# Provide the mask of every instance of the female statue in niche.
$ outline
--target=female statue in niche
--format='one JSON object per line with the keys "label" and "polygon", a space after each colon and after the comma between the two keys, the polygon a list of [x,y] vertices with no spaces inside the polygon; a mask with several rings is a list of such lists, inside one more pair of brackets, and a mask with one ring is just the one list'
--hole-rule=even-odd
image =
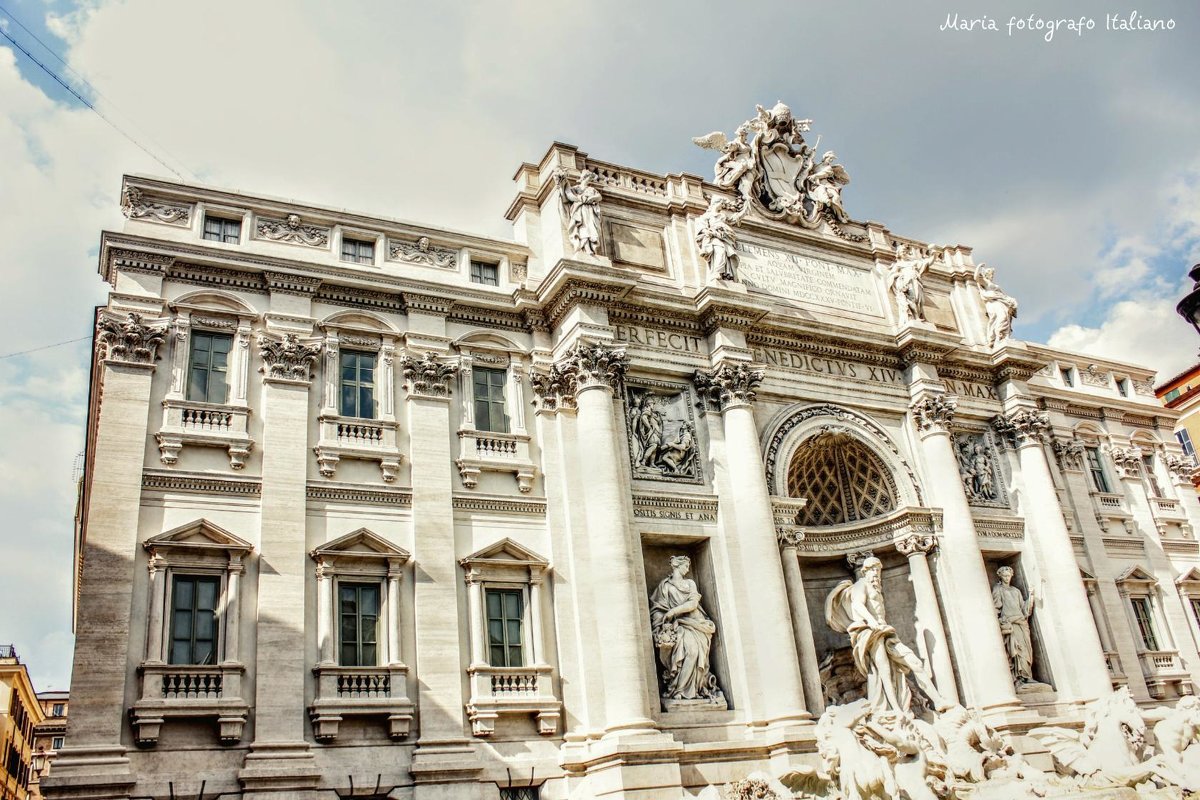
{"label": "female statue in niche", "polygon": [[1033,649],[1029,619],[1034,609],[1035,599],[1031,592],[1027,600],[1019,588],[1011,585],[1015,570],[1005,564],[996,570],[998,581],[993,587],[993,599],[1006,649],[1010,659],[1010,667],[1015,683],[1018,687],[1036,682],[1032,675]]}
{"label": "female statue in niche", "polygon": [[724,697],[710,668],[710,650],[717,628],[701,606],[701,596],[694,581],[686,577],[691,565],[690,557],[677,555],[670,559],[672,573],[657,586],[650,599],[652,633],[662,667],[662,697],[668,700],[702,700],[724,706]]}

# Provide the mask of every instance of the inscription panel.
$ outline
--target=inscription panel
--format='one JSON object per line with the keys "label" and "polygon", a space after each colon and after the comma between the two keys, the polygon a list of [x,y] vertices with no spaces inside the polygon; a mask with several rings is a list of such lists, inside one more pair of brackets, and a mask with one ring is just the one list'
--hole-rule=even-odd
{"label": "inscription panel", "polygon": [[738,242],[737,247],[739,255],[739,277],[747,285],[796,302],[878,317],[884,317],[872,270],[844,265],[746,242]]}
{"label": "inscription panel", "polygon": [[901,386],[905,385],[902,370],[810,354],[800,351],[752,346],[754,361],[770,366],[844,379],[889,385]]}

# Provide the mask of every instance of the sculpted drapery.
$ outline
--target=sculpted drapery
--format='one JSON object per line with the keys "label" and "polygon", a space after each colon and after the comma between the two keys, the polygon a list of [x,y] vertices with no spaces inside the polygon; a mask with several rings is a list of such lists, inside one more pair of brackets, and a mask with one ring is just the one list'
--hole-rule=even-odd
{"label": "sculpted drapery", "polygon": [[1003,566],[997,570],[998,581],[993,587],[992,595],[1015,683],[1019,685],[1035,682],[1032,674],[1033,648],[1029,620],[1034,608],[1034,600],[1031,595],[1027,601],[1020,589],[1010,584],[1014,573],[1011,567]]}
{"label": "sculpted drapery", "polygon": [[650,598],[651,623],[657,652],[662,666],[662,697],[673,700],[723,700],[723,695],[710,668],[710,650],[717,627],[701,607],[701,596],[694,581],[685,577],[691,565],[688,556],[673,556],[671,560],[672,573],[659,584]]}

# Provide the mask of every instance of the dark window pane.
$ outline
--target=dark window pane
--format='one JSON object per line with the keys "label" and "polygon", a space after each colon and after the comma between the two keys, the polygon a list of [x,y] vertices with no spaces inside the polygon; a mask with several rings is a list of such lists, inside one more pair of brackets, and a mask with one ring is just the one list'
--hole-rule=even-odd
{"label": "dark window pane", "polygon": [[380,588],[378,584],[358,584],[340,583],[339,590],[340,641],[339,645],[340,663],[345,666],[375,666],[378,662],[378,613],[380,606]]}

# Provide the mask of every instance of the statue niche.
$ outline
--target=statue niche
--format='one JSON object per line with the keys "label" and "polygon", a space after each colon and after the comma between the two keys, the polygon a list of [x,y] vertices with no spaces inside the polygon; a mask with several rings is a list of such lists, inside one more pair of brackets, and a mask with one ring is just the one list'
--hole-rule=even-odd
{"label": "statue niche", "polygon": [[712,669],[713,642],[717,634],[717,625],[701,605],[703,598],[695,579],[689,576],[693,563],[689,556],[677,553],[669,557],[670,573],[659,582],[650,596],[650,615],[653,640],[659,663],[660,693],[664,710],[726,710],[728,704]]}

